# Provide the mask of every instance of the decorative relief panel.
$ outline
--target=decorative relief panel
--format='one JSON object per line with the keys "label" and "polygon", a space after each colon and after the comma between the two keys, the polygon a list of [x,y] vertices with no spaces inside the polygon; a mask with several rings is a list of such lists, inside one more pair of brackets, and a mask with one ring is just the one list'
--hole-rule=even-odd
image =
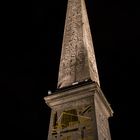
{"label": "decorative relief panel", "polygon": [[92,140],[93,130],[92,122],[93,120],[92,116],[93,112],[93,107],[89,104],[85,103],[87,104],[83,105],[85,104],[77,106],[74,108],[69,106],[69,108],[64,108],[64,110],[56,110],[58,111],[54,113],[53,120],[53,125],[51,133],[52,140],[60,140],[60,139],[64,140],[68,138],[70,138],[70,140],[80,140],[84,139],[88,140]]}

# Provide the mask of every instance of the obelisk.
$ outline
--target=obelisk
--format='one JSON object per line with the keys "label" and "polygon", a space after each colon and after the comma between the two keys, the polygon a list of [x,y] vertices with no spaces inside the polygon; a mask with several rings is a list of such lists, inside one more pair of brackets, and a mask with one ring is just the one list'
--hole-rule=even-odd
{"label": "obelisk", "polygon": [[58,80],[58,89],[53,93],[49,95],[44,98],[47,105],[52,109],[51,114],[48,136],[48,140],[111,140],[111,136],[110,134],[108,118],[114,114],[110,106],[101,89],[100,85],[95,56],[92,40],[88,19],[86,8],[84,0],[68,0],[67,12],[66,17],[62,48]]}

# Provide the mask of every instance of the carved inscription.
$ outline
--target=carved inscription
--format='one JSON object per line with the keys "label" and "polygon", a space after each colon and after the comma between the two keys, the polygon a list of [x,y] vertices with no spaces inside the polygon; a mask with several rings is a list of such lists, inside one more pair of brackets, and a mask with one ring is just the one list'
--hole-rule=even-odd
{"label": "carved inscription", "polygon": [[80,82],[86,79],[91,79],[99,83],[98,73],[97,70],[95,57],[94,52],[90,30],[87,14],[85,5],[84,0],[69,0],[68,3],[67,13],[66,17],[64,34],[63,41],[61,57],[60,64],[58,82],[58,88],[69,86],[74,82]]}
{"label": "carved inscription", "polygon": [[[66,19],[64,35],[63,42],[61,58],[60,65],[59,73],[58,86],[62,87],[71,84],[72,82],[79,81],[83,80],[89,77],[89,74],[88,69],[90,68],[84,68],[87,66],[84,64],[89,63],[84,61],[86,61],[87,53],[84,47],[83,36],[83,27],[81,5],[81,0],[69,0],[68,4],[67,15]],[[84,69],[86,69],[86,72],[84,72]]]}

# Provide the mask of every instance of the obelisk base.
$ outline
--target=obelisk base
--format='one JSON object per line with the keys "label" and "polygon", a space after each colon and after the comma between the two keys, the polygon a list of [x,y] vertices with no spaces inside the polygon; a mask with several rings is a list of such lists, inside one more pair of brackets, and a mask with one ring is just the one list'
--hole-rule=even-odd
{"label": "obelisk base", "polygon": [[66,88],[61,89],[44,98],[47,105],[52,109],[51,114],[50,124],[49,127],[48,140],[111,140],[111,138],[109,128],[108,119],[111,115],[112,117],[113,112],[111,108],[97,83],[90,81],[91,82],[86,82],[73,86]]}

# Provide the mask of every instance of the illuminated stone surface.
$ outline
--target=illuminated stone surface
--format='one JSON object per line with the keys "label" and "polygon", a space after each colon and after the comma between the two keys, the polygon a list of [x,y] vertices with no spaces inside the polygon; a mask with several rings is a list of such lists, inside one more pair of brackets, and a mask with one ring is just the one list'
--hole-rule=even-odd
{"label": "illuminated stone surface", "polygon": [[48,136],[48,140],[111,140],[109,128],[108,119],[113,113],[109,105],[100,88],[97,83],[93,82],[89,81],[91,82],[86,82],[82,84],[73,86],[66,89],[66,88],[59,90],[51,95],[48,96],[44,98],[46,102],[47,105],[51,107],[52,110]]}
{"label": "illuminated stone surface", "polygon": [[109,129],[108,118],[114,114],[109,104],[103,94],[100,88],[99,80],[96,63],[95,57],[89,25],[84,0],[68,0],[68,6],[66,18],[62,49],[59,71],[58,84],[58,91],[52,93],[48,91],[49,95],[44,98],[47,105],[52,109],[48,135],[48,140],[111,140],[110,132]]}
{"label": "illuminated stone surface", "polygon": [[73,83],[76,82],[80,82],[86,79],[91,79],[99,84],[99,80],[96,63],[94,51],[93,46],[92,39],[90,31],[88,19],[85,5],[84,0],[68,0],[67,14],[66,17],[64,35],[63,40],[61,57],[60,64],[58,82],[58,88],[63,88],[61,87],[69,86]]}

